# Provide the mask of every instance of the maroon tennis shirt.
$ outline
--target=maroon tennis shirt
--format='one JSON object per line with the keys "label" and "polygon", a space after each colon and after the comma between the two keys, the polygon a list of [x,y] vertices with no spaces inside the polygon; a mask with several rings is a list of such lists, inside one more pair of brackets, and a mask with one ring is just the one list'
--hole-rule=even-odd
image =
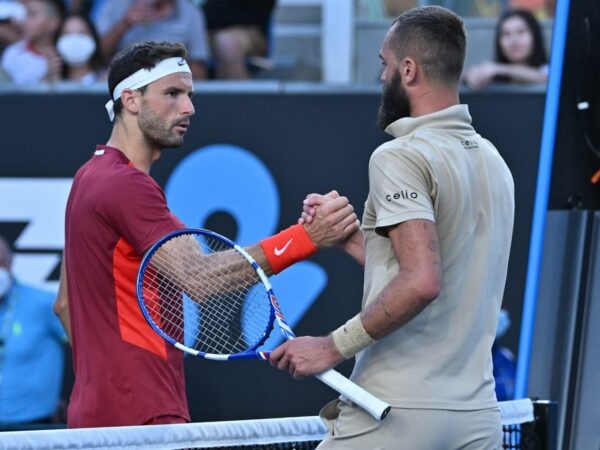
{"label": "maroon tennis shirt", "polygon": [[183,366],[183,353],[168,344],[152,330],[143,317],[136,298],[136,277],[141,258],[154,241],[184,225],[168,210],[164,194],[159,186],[150,176],[135,168],[121,150],[99,145],[92,158],[77,171],[66,208],[66,238],[65,249],[75,382],[68,410],[68,424],[69,428],[86,427],[140,425],[160,416],[173,416],[189,421]]}

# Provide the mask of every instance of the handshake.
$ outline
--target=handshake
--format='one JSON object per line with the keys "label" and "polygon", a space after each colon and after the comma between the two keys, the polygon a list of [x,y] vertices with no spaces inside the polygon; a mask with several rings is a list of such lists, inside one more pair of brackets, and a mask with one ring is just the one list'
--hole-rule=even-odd
{"label": "handshake", "polygon": [[353,236],[359,229],[360,223],[354,210],[347,197],[339,195],[337,191],[334,190],[324,195],[312,193],[308,195],[303,202],[303,209],[301,215],[298,220],[298,224],[303,225],[307,233],[316,247],[322,248],[343,244]]}
{"label": "handshake", "polygon": [[[351,204],[346,197],[340,196],[336,190],[324,195],[310,194],[304,199],[302,211],[297,224],[290,227],[273,236],[259,242],[272,274],[276,274],[293,264],[309,257],[319,249],[339,245],[361,264],[365,257],[360,257],[360,249],[362,249],[362,234],[359,229],[360,223]],[[256,255],[257,259],[261,259],[260,255]],[[353,247],[359,251],[352,251]]]}

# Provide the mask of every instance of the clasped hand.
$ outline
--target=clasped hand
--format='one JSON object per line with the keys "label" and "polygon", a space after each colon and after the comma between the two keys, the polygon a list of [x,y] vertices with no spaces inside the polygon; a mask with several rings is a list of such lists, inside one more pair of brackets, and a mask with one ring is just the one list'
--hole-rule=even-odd
{"label": "clasped hand", "polygon": [[297,223],[304,225],[307,232],[317,247],[328,247],[336,245],[346,240],[359,229],[360,223],[354,211],[353,207],[349,202],[347,198],[338,194],[337,191],[332,191],[326,195],[310,194],[304,201],[302,214]]}

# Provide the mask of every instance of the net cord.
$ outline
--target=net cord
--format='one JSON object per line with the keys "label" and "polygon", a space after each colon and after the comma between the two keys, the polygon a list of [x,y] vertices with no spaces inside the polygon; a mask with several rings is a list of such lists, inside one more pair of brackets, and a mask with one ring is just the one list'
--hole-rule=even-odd
{"label": "net cord", "polygon": [[534,406],[531,399],[525,398],[527,399],[522,399],[510,401],[499,402],[499,406],[501,413],[501,424],[504,425],[517,424],[529,422],[534,422]]}
{"label": "net cord", "polygon": [[87,428],[68,430],[49,430],[5,432],[0,435],[0,449],[25,450],[56,449],[66,450],[75,449],[152,449],[167,448],[171,449],[204,448],[254,444],[268,444],[275,439],[279,442],[288,442],[321,440],[327,431],[325,426],[319,418],[310,416],[293,418],[249,420],[230,422],[196,423],[189,424],[115,427]]}
{"label": "net cord", "polygon": [[[326,426],[318,416],[302,417],[249,420],[168,425],[88,428],[64,430],[13,431],[0,433],[0,450],[29,450],[52,449],[62,450],[81,449],[169,449],[231,447],[243,445],[263,445],[271,443],[321,441],[327,432]],[[515,424],[533,421],[533,402],[529,399],[499,403],[503,424]]]}

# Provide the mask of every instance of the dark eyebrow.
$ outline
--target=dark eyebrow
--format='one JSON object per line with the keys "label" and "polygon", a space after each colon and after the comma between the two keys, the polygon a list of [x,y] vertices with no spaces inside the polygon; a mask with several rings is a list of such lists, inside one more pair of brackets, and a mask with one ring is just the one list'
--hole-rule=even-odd
{"label": "dark eyebrow", "polygon": [[165,93],[170,92],[184,93],[188,93],[190,95],[194,93],[194,91],[193,89],[189,90],[174,86],[170,86],[165,88],[164,88],[163,92]]}
{"label": "dark eyebrow", "polygon": [[378,57],[380,58],[378,59],[384,60],[384,59],[381,53],[379,53]]}

